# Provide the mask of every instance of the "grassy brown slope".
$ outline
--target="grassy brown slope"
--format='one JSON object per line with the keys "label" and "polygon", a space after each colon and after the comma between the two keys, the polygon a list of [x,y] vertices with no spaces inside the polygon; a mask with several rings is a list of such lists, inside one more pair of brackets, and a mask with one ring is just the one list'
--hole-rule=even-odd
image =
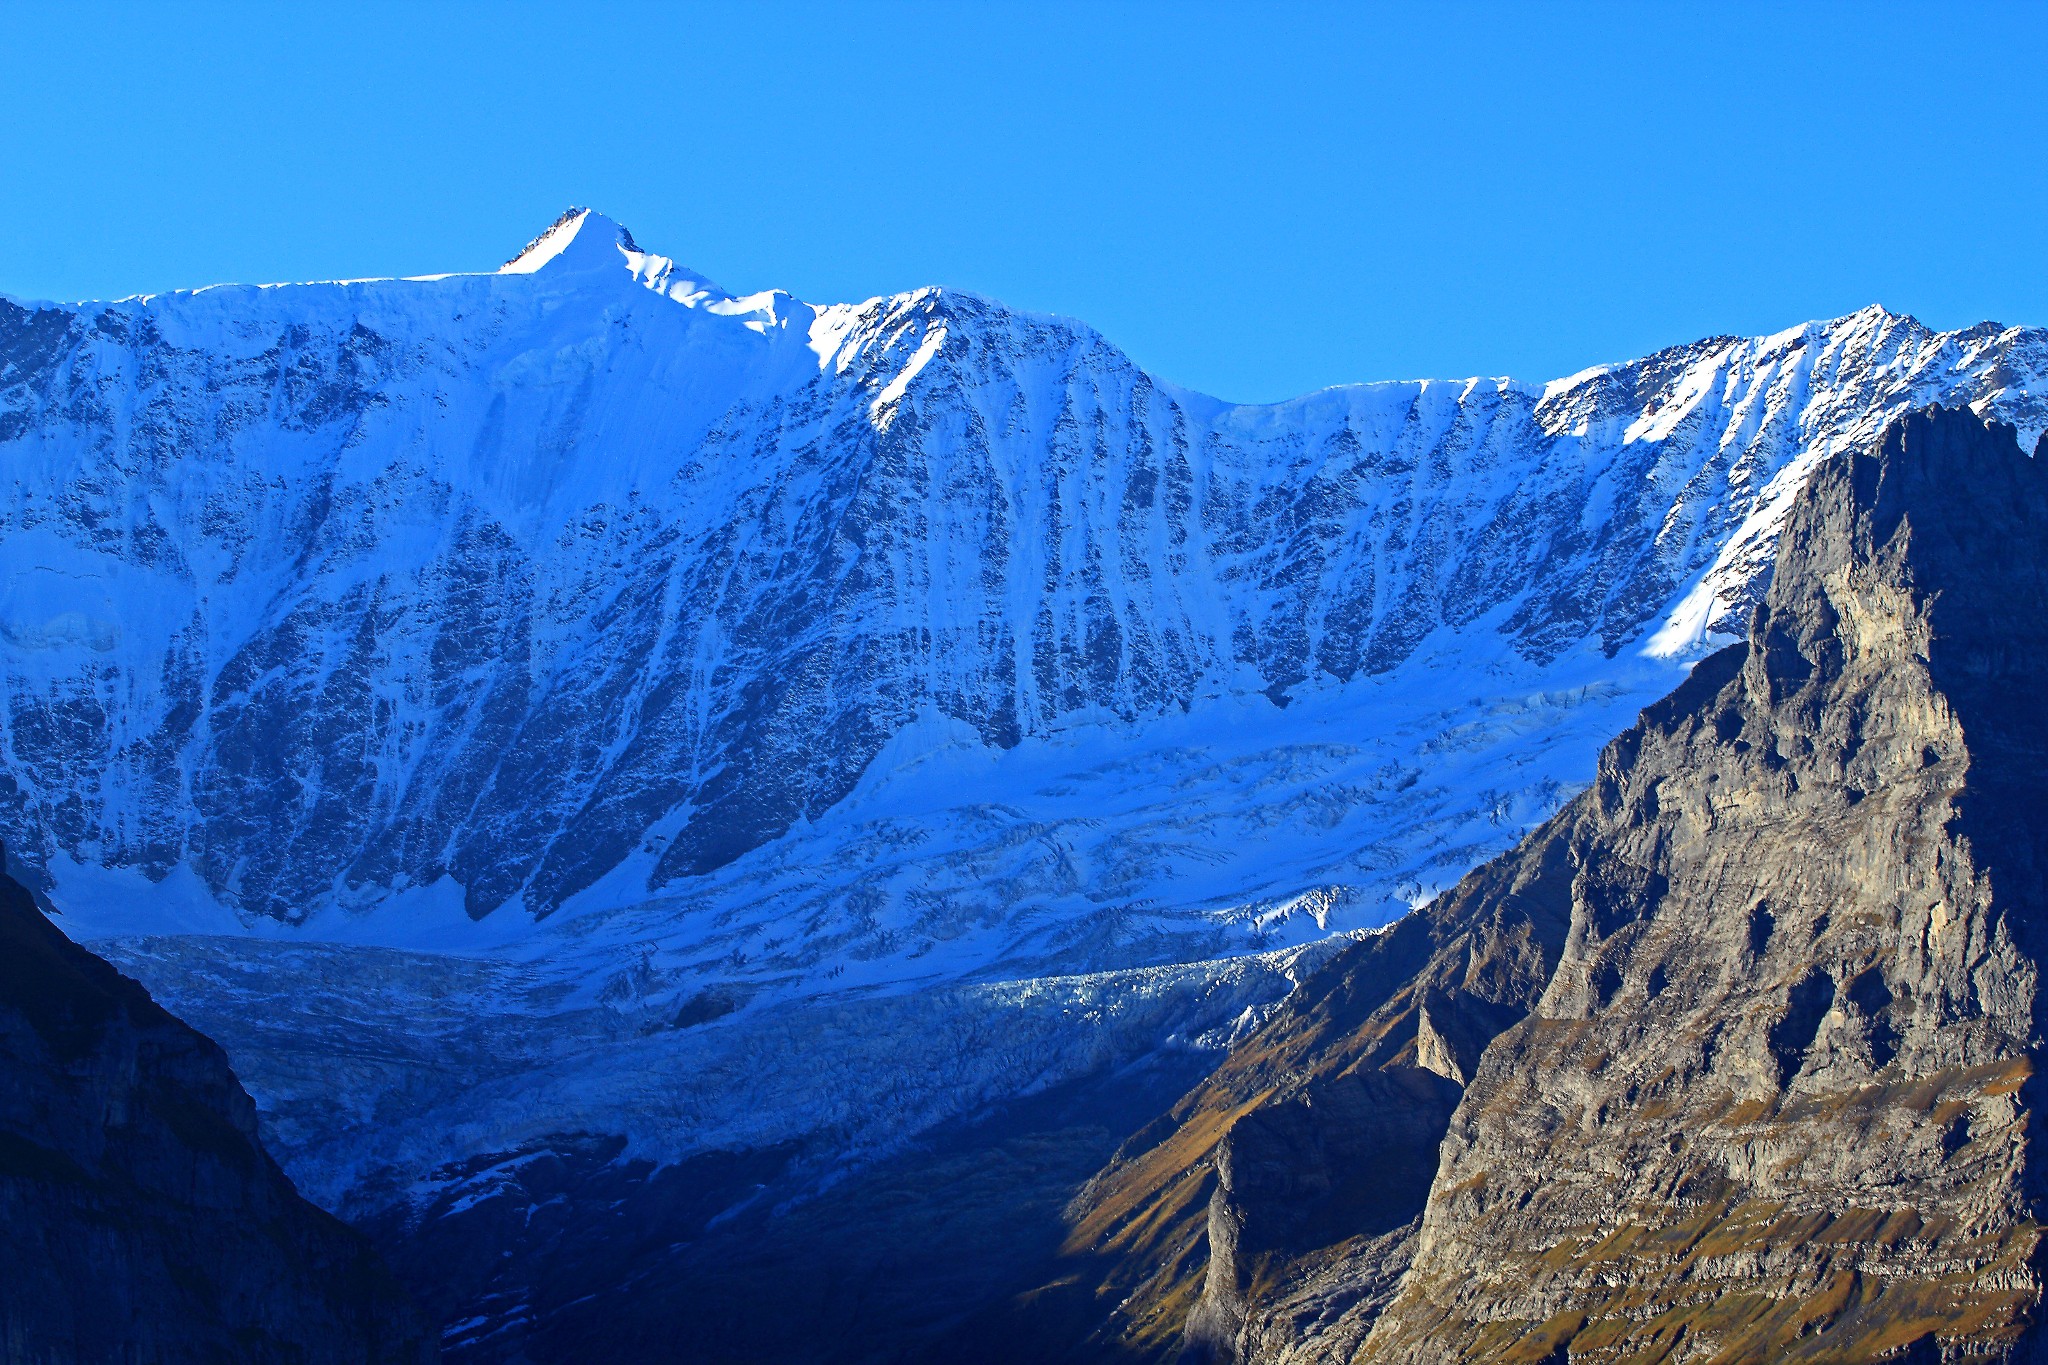
{"label": "grassy brown slope", "polygon": [[1189,1309],[1201,1291],[1206,1259],[1204,1241],[1217,1145],[1244,1114],[1307,1087],[1354,1071],[1416,1064],[1423,1013],[1458,1065],[1470,1068],[1491,1038],[1526,1012],[1547,979],[1563,941],[1570,908],[1568,833],[1576,813],[1567,807],[1515,853],[1473,872],[1448,895],[1340,954],[1312,977],[1206,1081],[1183,1098],[1170,1113],[1133,1137],[1075,1202],[1065,1251],[1091,1280],[1110,1324],[1102,1336],[1150,1358],[1169,1358],[1178,1352]]}

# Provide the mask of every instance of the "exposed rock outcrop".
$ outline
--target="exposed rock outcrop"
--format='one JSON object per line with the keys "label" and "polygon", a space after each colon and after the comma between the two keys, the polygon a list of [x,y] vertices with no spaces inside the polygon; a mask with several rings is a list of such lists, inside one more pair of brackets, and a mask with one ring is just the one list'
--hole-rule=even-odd
{"label": "exposed rock outcrop", "polygon": [[1274,1265],[1332,1246],[1343,1246],[1346,1296],[1357,1303],[1384,1302],[1406,1267],[1408,1245],[1437,1164],[1439,1146],[1461,1094],[1458,1084],[1416,1066],[1398,1065],[1344,1074],[1253,1110],[1232,1125],[1215,1156],[1217,1187],[1209,1206],[1207,1240],[1209,1256],[1204,1291],[1187,1325],[1190,1354],[1207,1360],[1240,1357],[1257,1287]]}
{"label": "exposed rock outcrop", "polygon": [[43,916],[21,884],[0,875],[0,1260],[0,1358],[37,1365],[163,1365],[231,1361],[243,1365],[414,1365],[436,1357],[432,1335],[366,1241],[300,1197],[257,1142],[254,1107],[215,1045],[155,1005],[141,987],[63,937]]}
{"label": "exposed rock outcrop", "polygon": [[1790,520],[1774,584],[1743,648],[1716,657],[1609,750],[1582,807],[1595,847],[1634,878],[1630,894],[1576,905],[1563,957],[1535,1012],[1488,1051],[1453,1124],[1407,1281],[1367,1343],[1373,1360],[1869,1359],[1908,1354],[1998,1360],[2019,1348],[2039,1301],[2040,1159],[2032,1152],[2040,1039],[2048,734],[2035,690],[2048,656],[2048,464],[2022,457],[2010,429],[1936,410],[1895,423],[1879,449],[1822,467]]}
{"label": "exposed rock outcrop", "polygon": [[[1072,1250],[1112,1253],[1123,1308],[1110,1333],[1161,1356],[1178,1317],[1191,1358],[1240,1361],[2002,1360],[2035,1358],[2042,1165],[2033,1154],[2048,899],[2043,884],[2048,730],[2033,694],[2048,657],[2048,463],[2023,456],[2010,428],[1932,409],[1898,420],[1875,448],[1824,463],[1791,514],[1775,578],[1744,643],[1715,655],[1604,752],[1596,785],[1545,827],[1433,906],[1334,962],[1092,1189]],[[1403,1126],[1446,1134],[1421,1218],[1400,1228],[1331,1191],[1412,1187],[1414,1156],[1376,1136]],[[1418,1094],[1347,1112],[1325,1099],[1334,1080],[1390,1085],[1412,1063],[1466,1087],[1452,1116]],[[1186,1234],[1203,1183],[1210,1183],[1207,1272],[1189,1308],[1199,1254]],[[1492,971],[1517,989],[1460,990]],[[1524,945],[1507,978],[1496,971],[1505,944]]]}

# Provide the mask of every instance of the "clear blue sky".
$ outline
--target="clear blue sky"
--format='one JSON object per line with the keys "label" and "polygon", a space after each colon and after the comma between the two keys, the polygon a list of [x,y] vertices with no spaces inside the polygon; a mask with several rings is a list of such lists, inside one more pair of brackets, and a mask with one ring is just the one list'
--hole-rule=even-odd
{"label": "clear blue sky", "polygon": [[1979,319],[2048,324],[2048,4],[1185,5],[1116,3],[624,6],[557,0],[543,5],[27,6],[0,8],[0,291],[32,298],[104,297],[193,285],[493,268],[570,203],[591,203],[627,223],[643,243],[740,290],[777,286],[822,302],[939,283],[1089,320],[1156,373],[1232,399],[1269,399],[1348,380],[1481,373],[1547,378],[1713,332],[1759,333],[1877,302],[1947,328]]}

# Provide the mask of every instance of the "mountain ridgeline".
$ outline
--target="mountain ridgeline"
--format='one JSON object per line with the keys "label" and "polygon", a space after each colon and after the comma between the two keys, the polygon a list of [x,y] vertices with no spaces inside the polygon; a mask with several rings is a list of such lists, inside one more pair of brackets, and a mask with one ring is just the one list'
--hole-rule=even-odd
{"label": "mountain ridgeline", "polygon": [[2041,1324],[2040,973],[2048,943],[2048,733],[2037,695],[2048,653],[2048,441],[2028,459],[2008,426],[1932,409],[1894,421],[1878,443],[1822,463],[1790,513],[1770,588],[1741,643],[1713,655],[1603,752],[1594,785],[1541,828],[1422,911],[1332,960],[1161,1122],[1134,1139],[1080,1200],[1068,1252],[1115,1310],[1095,1341],[1143,1356],[1213,1362],[2019,1361],[2048,1358]]}
{"label": "mountain ridgeline", "polygon": [[289,921],[448,881],[474,917],[513,903],[540,915],[620,869],[638,895],[720,867],[840,802],[893,734],[921,716],[942,716],[1001,748],[1088,717],[1135,721],[1180,713],[1217,688],[1272,697],[1398,669],[1437,631],[1467,632],[1536,664],[1585,647],[1611,654],[1669,626],[1674,650],[1745,610],[1765,576],[1777,513],[1804,466],[1914,402],[1972,403],[2034,432],[2048,425],[2048,346],[2040,332],[1992,325],[1942,335],[1877,309],[1758,340],[1714,338],[1541,387],[1496,380],[1358,385],[1271,406],[1230,406],[1153,379],[1087,327],[939,289],[821,308],[772,292],[737,298],[638,246],[616,223],[577,211],[497,274],[188,292],[88,305],[0,305],[0,534],[11,568],[0,601],[0,680],[9,726],[0,826],[26,876],[77,865],[132,869],[156,882],[183,868],[223,907]]}

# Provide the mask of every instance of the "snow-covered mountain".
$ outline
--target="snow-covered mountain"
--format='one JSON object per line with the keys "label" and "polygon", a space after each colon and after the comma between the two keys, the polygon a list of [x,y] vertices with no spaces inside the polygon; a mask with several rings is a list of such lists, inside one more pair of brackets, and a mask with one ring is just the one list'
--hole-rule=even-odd
{"label": "snow-covered mountain", "polygon": [[224,287],[101,305],[7,309],[0,433],[13,478],[5,492],[6,837],[18,860],[190,872],[222,906],[291,922],[451,881],[469,913],[547,914],[634,859],[634,893],[684,884],[834,808],[890,738],[919,720],[960,727],[998,750],[1087,721],[1143,723],[1220,695],[1291,696],[1395,672],[1437,632],[1470,634],[1507,661],[1546,665],[1588,644],[1611,655],[1650,630],[1679,649],[1755,588],[1772,514],[1808,460],[1908,401],[1967,400],[2039,427],[2042,337],[1989,327],[1942,337],[1876,310],[1758,341],[1712,340],[1539,388],[1489,380],[1343,387],[1267,408],[1227,406],[1151,379],[1088,328],[937,290],[818,309],[777,293],[734,298],[582,212],[565,218],[498,274],[267,288]]}
{"label": "snow-covered mountain", "polygon": [[1175,1047],[1212,1048],[1259,1017],[1331,933],[1373,928],[1501,849],[1589,777],[1597,750],[1759,595],[1788,500],[1816,461],[1912,404],[1966,403],[2035,437],[2048,423],[2048,333],[1990,325],[1942,335],[1879,308],[1757,339],[1714,338],[1540,386],[1497,380],[1364,384],[1268,406],[1231,406],[1151,378],[1086,326],[939,289],[821,308],[776,292],[735,298],[592,213],[571,212],[497,274],[206,290],[88,305],[0,304],[1,821],[11,864],[171,1006],[228,1045],[292,1173],[331,1205],[417,1200],[451,1164],[576,1133],[611,1133],[660,1158],[805,1140],[821,1158],[875,1149],[977,1105]]}

